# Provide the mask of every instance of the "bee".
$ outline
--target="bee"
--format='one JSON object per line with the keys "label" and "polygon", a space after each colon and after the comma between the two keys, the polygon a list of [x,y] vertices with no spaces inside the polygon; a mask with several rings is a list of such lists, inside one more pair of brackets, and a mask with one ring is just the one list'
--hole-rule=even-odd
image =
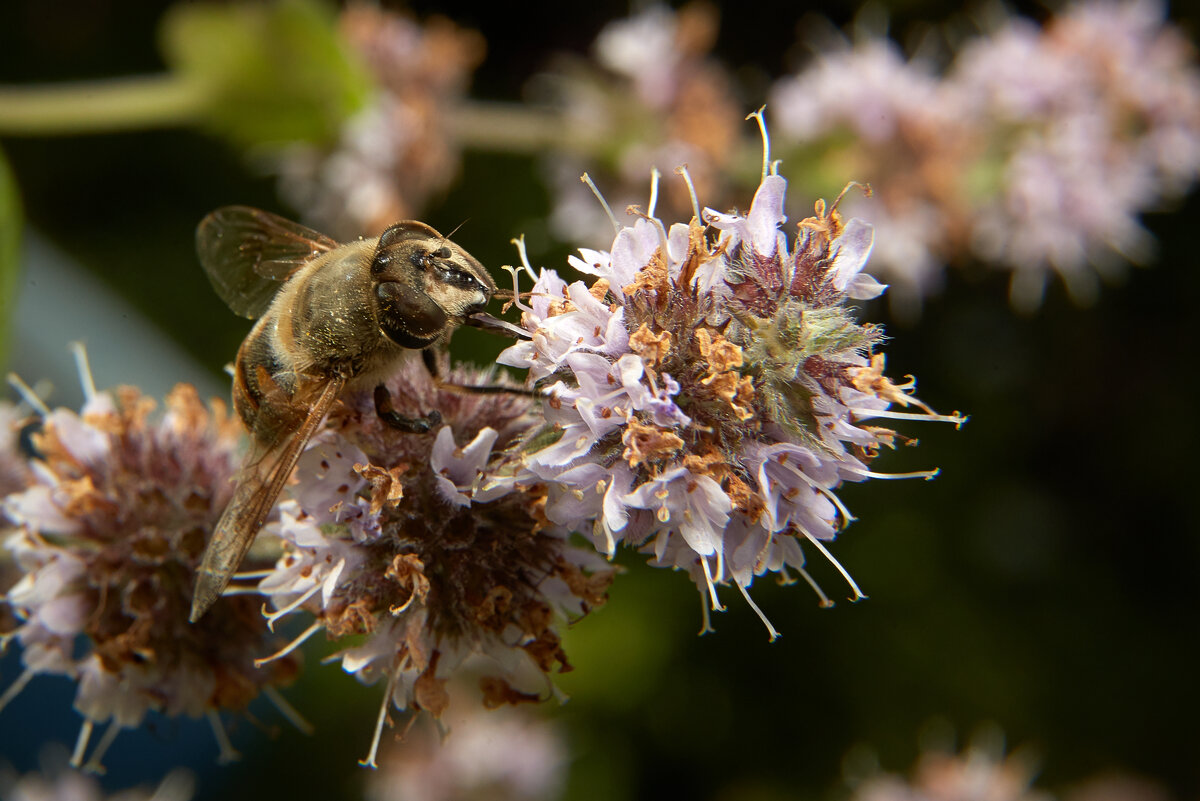
{"label": "bee", "polygon": [[213,211],[199,224],[196,235],[199,260],[218,294],[235,313],[258,320],[239,348],[233,372],[233,404],[251,436],[251,445],[235,479],[235,492],[215,528],[198,569],[190,620],[198,621],[226,588],[288,480],[302,451],[344,389],[374,385],[376,410],[386,422],[405,431],[424,432],[441,421],[436,409],[424,418],[407,419],[393,410],[387,390],[378,382],[398,360],[443,340],[462,322],[504,324],[481,313],[497,289],[485,268],[461,247],[420,221],[400,221],[375,238],[341,244],[315,231],[263,210],[233,205]]}

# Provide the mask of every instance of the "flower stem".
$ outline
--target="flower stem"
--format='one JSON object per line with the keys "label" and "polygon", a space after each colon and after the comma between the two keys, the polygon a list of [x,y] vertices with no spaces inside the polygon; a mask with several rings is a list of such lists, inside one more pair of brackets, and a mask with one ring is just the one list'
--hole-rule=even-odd
{"label": "flower stem", "polygon": [[197,122],[203,117],[210,96],[204,85],[168,74],[38,86],[0,85],[0,136],[58,136],[182,126]]}
{"label": "flower stem", "polygon": [[499,102],[466,101],[456,106],[449,113],[449,128],[454,138],[465,148],[491,152],[533,154],[551,149],[590,153],[595,152],[602,144],[602,137],[582,135],[577,126],[569,125],[565,114],[559,110]]}

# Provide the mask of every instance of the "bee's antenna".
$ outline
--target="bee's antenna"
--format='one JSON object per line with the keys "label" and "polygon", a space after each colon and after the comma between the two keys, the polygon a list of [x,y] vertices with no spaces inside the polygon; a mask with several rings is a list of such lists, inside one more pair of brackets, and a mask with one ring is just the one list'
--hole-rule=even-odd
{"label": "bee's antenna", "polygon": [[447,234],[445,234],[442,238],[444,242],[454,236],[457,232],[459,230],[468,222],[470,218],[466,218]]}

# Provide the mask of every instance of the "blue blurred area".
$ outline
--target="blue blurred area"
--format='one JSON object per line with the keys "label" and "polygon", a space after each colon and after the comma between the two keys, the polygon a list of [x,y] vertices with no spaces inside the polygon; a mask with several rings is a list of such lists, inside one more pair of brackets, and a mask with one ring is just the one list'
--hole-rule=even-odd
{"label": "blue blurred area", "polygon": [[53,392],[47,400],[50,405],[78,409],[83,399],[80,376],[69,345],[79,341],[85,345],[93,379],[100,390],[120,384],[133,384],[151,397],[163,398],[178,381],[195,384],[202,397],[228,397],[228,385],[198,364],[183,348],[90,273],[32,230],[26,231],[9,369],[25,378],[28,383],[48,382]]}
{"label": "blue blurred area", "polygon": [[[169,720],[152,712],[142,729],[121,731],[103,762],[106,773],[99,779],[107,792],[114,792],[136,786],[158,784],[172,765],[189,768],[199,776],[213,776],[212,767],[217,756],[217,747],[207,720]],[[69,753],[75,746],[83,719],[72,707],[75,694],[75,683],[63,676],[38,676],[3,711],[3,723],[0,727],[0,757],[20,774],[38,770],[47,745],[57,744]],[[13,648],[0,659],[0,684],[6,687],[20,675],[19,649]],[[97,727],[90,739],[93,747],[101,736],[102,727]],[[201,778],[201,787],[215,782]]]}

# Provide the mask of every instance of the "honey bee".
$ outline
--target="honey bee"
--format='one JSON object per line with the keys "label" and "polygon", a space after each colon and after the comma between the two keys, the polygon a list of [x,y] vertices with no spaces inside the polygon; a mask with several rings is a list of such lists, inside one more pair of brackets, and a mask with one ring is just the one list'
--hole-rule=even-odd
{"label": "honey bee", "polygon": [[220,297],[238,314],[258,320],[239,348],[234,368],[233,404],[251,436],[251,446],[236,477],[234,494],[216,526],[198,569],[190,621],[197,622],[223,592],[278,498],[304,448],[342,392],[349,387],[375,386],[375,403],[380,416],[393,426],[413,432],[427,431],[441,419],[435,410],[424,418],[408,419],[395,412],[380,379],[400,358],[441,341],[462,322],[504,324],[481,313],[497,289],[484,267],[462,248],[422,222],[402,220],[378,237],[342,244],[308,228],[265,211],[233,205],[212,212],[199,224],[196,237],[199,260]]}

